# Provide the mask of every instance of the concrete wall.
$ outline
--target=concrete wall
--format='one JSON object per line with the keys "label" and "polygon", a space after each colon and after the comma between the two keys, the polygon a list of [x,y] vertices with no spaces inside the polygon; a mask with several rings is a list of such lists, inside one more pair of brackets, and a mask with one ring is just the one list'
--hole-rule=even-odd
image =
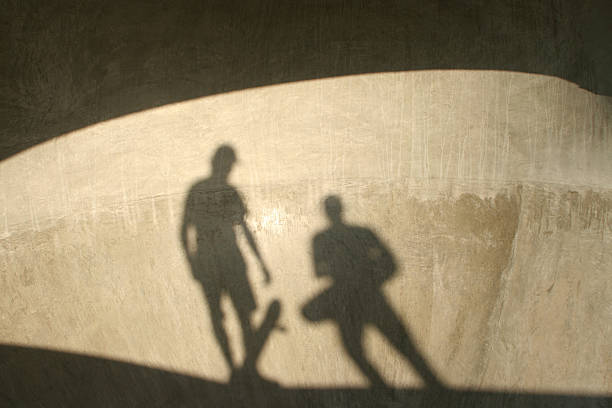
{"label": "concrete wall", "polygon": [[[332,319],[314,323],[304,317],[303,307],[334,282],[315,276],[312,240],[327,224],[321,200],[333,194],[343,200],[346,223],[370,228],[394,256],[397,273],[382,286],[382,294],[398,317],[429,367],[448,388],[542,393],[605,394],[612,393],[612,218],[612,107],[609,97],[596,95],[562,78],[530,73],[487,70],[427,70],[363,74],[285,83],[204,96],[96,122],[23,150],[0,162],[0,341],[5,344],[66,351],[143,364],[227,384],[232,378],[215,337],[209,308],[199,282],[193,278],[180,237],[188,191],[194,183],[209,176],[214,152],[223,144],[232,146],[238,157],[228,182],[238,190],[248,210],[246,221],[273,278],[268,286],[242,231],[237,235],[257,304],[252,323],[258,326],[273,299],[281,302],[280,329],[269,333],[258,366],[259,375],[285,388],[368,387],[368,378],[351,359]],[[370,324],[364,332],[365,353],[388,385],[397,390],[423,387],[422,375]],[[15,138],[44,133],[53,120],[39,113],[29,123],[8,107],[5,132]],[[244,357],[240,325],[230,301],[222,302],[232,353]]]}

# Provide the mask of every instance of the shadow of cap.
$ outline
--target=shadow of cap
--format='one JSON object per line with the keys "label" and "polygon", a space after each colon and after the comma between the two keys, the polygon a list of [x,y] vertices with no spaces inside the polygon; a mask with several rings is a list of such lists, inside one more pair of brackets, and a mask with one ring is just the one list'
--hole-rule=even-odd
{"label": "shadow of cap", "polygon": [[213,157],[212,162],[213,168],[218,169],[230,166],[238,161],[234,148],[229,145],[225,144],[217,148]]}

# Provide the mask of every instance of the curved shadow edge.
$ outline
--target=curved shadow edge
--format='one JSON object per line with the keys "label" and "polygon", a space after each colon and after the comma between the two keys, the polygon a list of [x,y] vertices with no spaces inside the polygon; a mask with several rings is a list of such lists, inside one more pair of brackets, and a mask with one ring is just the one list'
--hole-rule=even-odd
{"label": "curved shadow edge", "polygon": [[184,1],[166,3],[135,1],[127,3],[115,1],[97,2],[84,6],[79,2],[47,2],[43,8],[38,2],[16,2],[5,10],[0,23],[6,30],[0,41],[5,64],[0,68],[0,89],[4,90],[0,103],[0,116],[5,124],[5,131],[0,137],[0,160],[62,134],[113,118],[173,103],[231,91],[305,80],[369,73],[430,70],[493,70],[531,73],[563,78],[597,94],[612,95],[612,79],[608,70],[612,59],[610,19],[612,15],[612,3],[606,0],[570,1],[474,2],[470,5],[442,0],[426,2],[411,1],[365,6],[359,1],[334,2],[316,7],[273,1],[266,5],[253,1]]}

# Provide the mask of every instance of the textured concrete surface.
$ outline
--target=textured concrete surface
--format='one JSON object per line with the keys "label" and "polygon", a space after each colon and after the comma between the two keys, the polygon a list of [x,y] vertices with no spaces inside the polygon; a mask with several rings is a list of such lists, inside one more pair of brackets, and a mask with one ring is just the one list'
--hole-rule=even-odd
{"label": "textured concrete surface", "polygon": [[[390,406],[405,404],[448,406],[450,400],[462,405],[602,406],[612,392],[612,138],[610,97],[595,94],[563,78],[522,72],[469,70],[425,70],[332,77],[216,93],[133,113],[156,104],[133,105],[130,98],[148,98],[145,87],[107,89],[104,82],[89,89],[115,101],[117,111],[105,122],[78,115],[99,108],[71,98],[71,92],[57,91],[76,106],[73,113],[66,113],[45,84],[30,83],[26,88],[37,98],[51,98],[49,111],[5,106],[5,158],[0,164],[0,343],[24,348],[4,348],[3,399],[13,403],[34,392],[44,403],[73,405],[87,400],[70,386],[91,366],[91,381],[106,385],[96,392],[123,395],[129,405],[152,401],[160,405],[243,404],[229,397],[246,389],[249,402],[274,394],[287,405],[371,405],[372,398]],[[335,227],[323,201],[333,195],[342,202],[342,222]],[[238,159],[227,161],[216,171],[211,167],[217,150],[230,145]],[[82,356],[34,352],[28,358],[27,348],[58,350]],[[81,355],[123,361],[99,370],[101,362]],[[226,335],[234,371],[224,356],[222,334]],[[315,235],[331,230],[323,246],[314,243]],[[278,322],[268,310],[275,300],[280,308]],[[66,116],[71,132],[56,134]],[[146,386],[134,392],[133,379],[140,376]],[[139,74],[122,67],[117,78]],[[410,393],[427,385],[426,396]],[[238,368],[252,356],[249,371]],[[54,381],[64,366],[65,381]],[[208,271],[230,271],[211,278]],[[479,395],[456,394],[468,388]],[[364,58],[377,59],[366,49]]]}

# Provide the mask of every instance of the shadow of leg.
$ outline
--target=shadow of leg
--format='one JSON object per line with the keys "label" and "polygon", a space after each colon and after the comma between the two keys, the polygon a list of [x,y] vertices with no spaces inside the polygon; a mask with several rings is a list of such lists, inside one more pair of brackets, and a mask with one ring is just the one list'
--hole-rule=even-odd
{"label": "shadow of leg", "polygon": [[404,356],[412,365],[426,384],[427,387],[434,388],[443,388],[444,386],[433,372],[421,354],[412,340],[408,332],[401,322],[399,318],[383,298],[381,298],[376,307],[379,312],[379,319],[373,322],[387,339],[392,343],[397,350],[401,352]]}
{"label": "shadow of leg", "polygon": [[220,307],[220,303],[218,301],[215,303],[211,302],[209,303],[211,319],[212,324],[215,336],[218,343],[221,348],[224,357],[232,373],[235,369],[235,367],[231,352],[227,335],[223,323],[223,313]]}
{"label": "shadow of leg", "polygon": [[370,382],[372,387],[377,388],[387,388],[386,384],[376,370],[367,360],[364,354],[362,343],[362,328],[349,328],[340,326],[340,330],[342,339],[347,352],[362,372],[368,379]]}

